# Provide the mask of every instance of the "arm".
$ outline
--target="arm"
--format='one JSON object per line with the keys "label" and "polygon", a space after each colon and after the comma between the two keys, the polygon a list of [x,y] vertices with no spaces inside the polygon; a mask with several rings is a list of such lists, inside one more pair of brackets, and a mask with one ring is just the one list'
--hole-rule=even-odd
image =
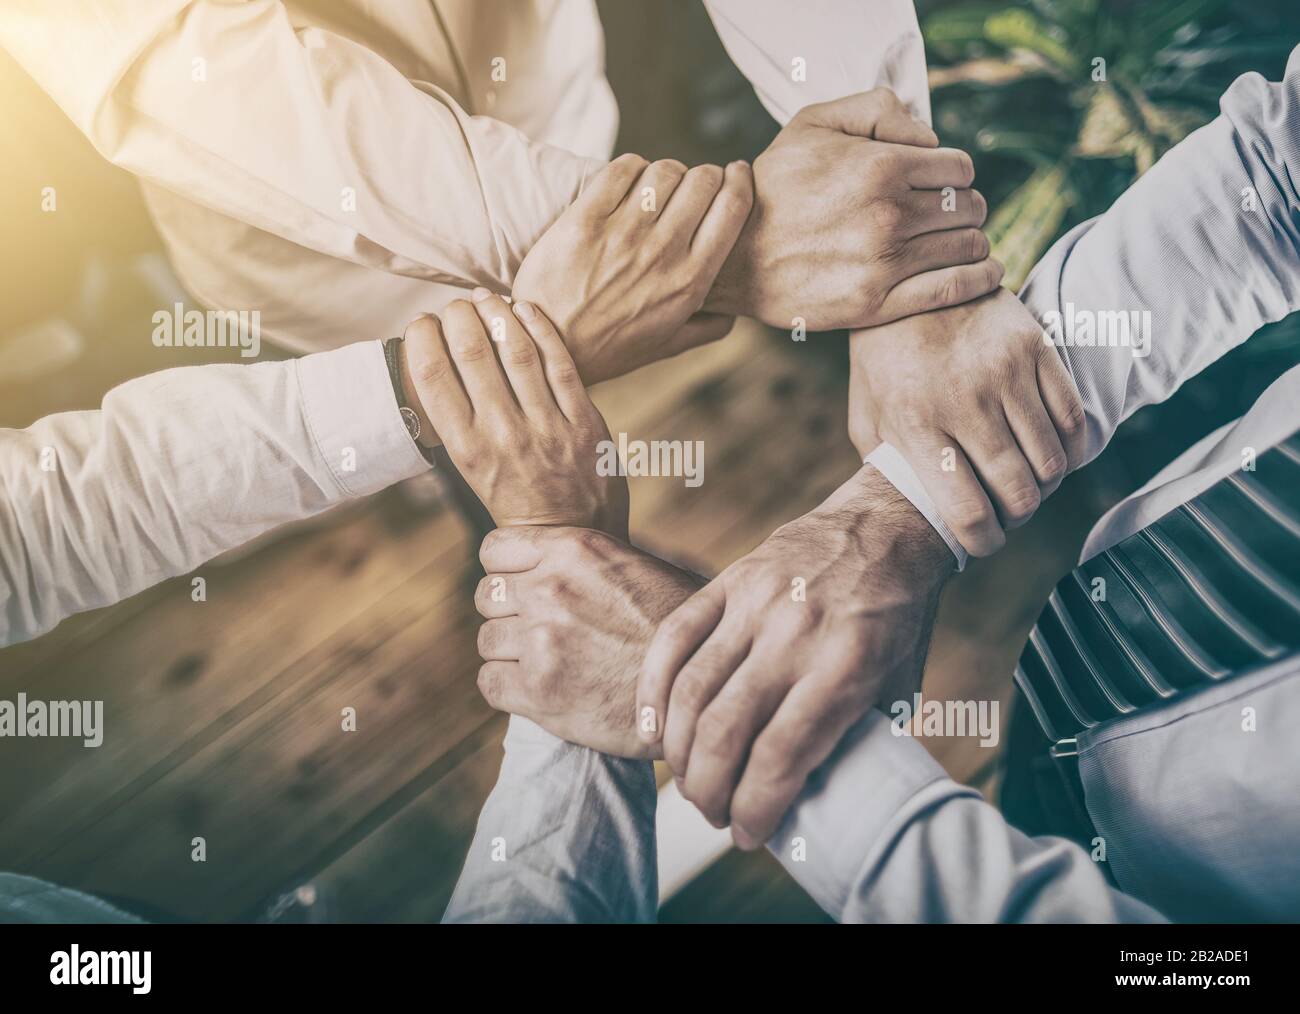
{"label": "arm", "polygon": [[293,361],[242,366],[220,365],[172,369],[131,381],[109,392],[100,410],[64,413],[44,418],[25,430],[0,430],[0,645],[36,637],[70,614],[117,602],[167,578],[186,573],[207,560],[285,522],[300,519],[357,496],[367,495],[427,467],[400,420],[380,343],[366,342]]}
{"label": "arm", "polygon": [[[916,244],[964,244],[969,258],[990,267],[989,287],[973,291],[959,283],[953,269],[916,274],[893,291],[929,286],[945,309],[913,317],[914,311],[884,315],[852,338],[851,436],[865,455],[885,439],[893,444],[871,459],[908,497],[945,479],[945,497],[926,515],[964,563],[963,544],[981,554],[1000,548],[1005,527],[1022,524],[1061,480],[1078,441],[1070,430],[1077,413],[1077,395],[1064,366],[1045,355],[1033,324],[1005,290],[973,304],[1000,280],[1000,268],[988,257],[988,242],[978,229],[984,219],[984,201],[976,191],[943,191],[938,187],[917,190],[883,217],[898,216],[897,229],[916,231]],[[880,0],[871,4],[832,0],[796,5],[773,0],[706,0],[723,43],[773,116],[785,124],[803,106],[875,87],[890,87],[916,121],[929,122],[929,99],[923,43],[911,0]],[[786,309],[806,319],[844,319],[844,313],[806,290],[799,306]],[[926,143],[898,130],[896,122],[880,121],[866,129],[879,140],[917,144]],[[816,252],[798,249],[798,232],[779,244],[805,264],[816,264]],[[866,235],[854,237],[862,270],[872,265],[872,242]],[[746,249],[740,243],[715,287],[715,296],[727,290],[730,269]],[[761,282],[779,272],[761,261],[753,261],[747,275]],[[754,165],[760,199],[767,170],[764,154]],[[924,330],[933,332],[934,355],[926,355]],[[864,128],[843,122],[841,128],[855,134]],[[960,530],[955,535],[941,518],[946,517]],[[851,220],[840,231],[853,236]],[[757,212],[751,229],[765,222]],[[969,201],[975,214],[963,220]],[[788,321],[767,321],[787,328]]]}
{"label": "arm", "polygon": [[[442,434],[449,454],[499,525],[581,525],[627,534],[627,480],[597,474],[598,445],[610,438],[556,329],[535,307],[478,291],[473,304],[454,300],[440,322],[430,317],[409,329],[424,364],[424,382],[439,388]],[[511,718],[502,767],[484,808],[444,921],[652,921],[657,902],[654,820],[657,792],[651,763],[644,760],[624,760],[568,743],[524,718]],[[480,669],[479,684],[489,695],[493,686],[517,678],[519,626],[503,617],[495,630],[480,631],[480,644],[491,659]],[[505,576],[487,594],[504,611],[518,600]]]}
{"label": "arm", "polygon": [[[364,46],[321,28],[299,29],[279,0],[227,3],[214,0],[83,0],[67,5],[14,0],[0,7],[0,42],[48,92],[107,160],[210,209],[318,252],[387,272],[466,287],[481,284],[506,292],[526,252],[580,191],[587,174],[600,163],[533,141],[501,121],[468,115],[442,89],[408,80],[394,65]],[[343,210],[342,187],[356,190],[355,211]],[[194,60],[203,60],[203,81],[192,76]]]}
{"label": "arm", "polygon": [[[752,849],[765,839],[776,856],[829,914],[842,921],[1111,921],[1156,919],[1149,908],[1113,889],[1081,849],[1065,841],[1022,836],[972,790],[952,782],[918,741],[894,735],[893,724],[877,711],[858,721],[804,786],[800,778],[788,816],[740,843]],[[638,667],[659,622],[705,582],[614,538],[578,528],[505,529],[487,537],[481,555],[487,573],[476,594],[476,607],[486,619],[479,644],[486,660],[512,659],[483,690],[491,705],[542,727],[573,742],[624,756],[645,756],[648,748],[634,729]],[[492,594],[501,586],[508,588],[508,602]],[[746,790],[769,788],[752,779]],[[586,875],[603,878],[597,863]],[[611,838],[620,826],[611,819]],[[773,647],[755,643],[755,652]]]}
{"label": "arm", "polygon": [[[1300,112],[1300,49],[1293,51],[1283,82],[1271,84],[1255,73],[1238,78],[1221,99],[1222,114],[1171,150],[1106,212],[1061,238],[1036,267],[1021,294],[1024,325],[1040,335],[1046,332],[1079,391],[1083,415],[1077,454],[1071,455],[1070,468],[1089,462],[1105,448],[1117,426],[1140,408],[1167,399],[1187,380],[1266,325],[1300,308]],[[950,509],[965,497],[954,490],[953,474],[904,457],[887,444],[866,457],[892,479],[927,517],[944,519],[970,551],[977,524]],[[1068,344],[1075,320],[1085,319],[1098,327],[1119,314],[1137,314],[1137,328],[1118,332],[1126,345],[1105,347]],[[855,374],[886,371],[892,342],[875,344],[869,332],[855,350]],[[950,379],[938,348],[929,365]],[[962,545],[950,543],[963,563]]]}
{"label": "arm", "polygon": [[[125,0],[90,0],[63,8],[33,0],[15,0],[0,11],[0,40],[110,161],[201,206],[323,254],[385,272],[459,286],[509,292],[530,250],[577,196],[600,163],[533,141],[503,122],[467,114],[441,89],[411,80],[369,48],[322,28],[298,29],[279,0],[162,0],[149,6]],[[957,152],[911,150],[870,139],[882,111],[879,93],[796,117],[762,162],[757,215],[737,241],[721,277],[716,270],[692,288],[693,312],[705,310],[664,354],[720,337],[727,329],[719,319],[747,312],[786,329],[813,285],[818,296],[802,314],[811,329],[874,323],[973,297],[996,285],[996,271],[966,234],[983,220],[983,203],[970,195],[970,160]],[[915,188],[956,187],[962,207],[941,223],[954,237],[921,237],[901,225],[891,208],[911,206]],[[600,328],[585,330],[567,318],[560,303],[570,293],[538,287],[535,269],[522,294],[552,315],[588,376],[587,349],[607,340]],[[638,335],[651,352],[672,335],[647,328]],[[355,190],[354,210],[343,209],[343,187]],[[203,80],[194,80],[194,61],[203,61]]]}
{"label": "arm", "polygon": [[881,712],[871,711],[846,737],[823,768],[815,773],[767,846],[791,874],[831,916],[842,922],[1027,922],[1163,922],[1152,908],[1112,887],[1081,847],[1060,838],[1031,838],[1012,827],[973,790],[952,781],[918,741],[894,735],[893,725]]}

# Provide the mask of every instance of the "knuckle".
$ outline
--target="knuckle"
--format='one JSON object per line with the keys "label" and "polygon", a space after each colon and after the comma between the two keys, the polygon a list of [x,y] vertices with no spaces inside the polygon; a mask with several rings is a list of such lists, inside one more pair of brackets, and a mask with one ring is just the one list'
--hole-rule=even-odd
{"label": "knuckle", "polygon": [[901,228],[905,221],[906,214],[899,204],[890,199],[881,199],[871,203],[868,210],[868,216],[873,227],[878,230],[886,232],[893,232]]}
{"label": "knuckle", "polygon": [[729,758],[737,756],[742,747],[741,734],[736,725],[733,716],[726,714],[715,708],[709,708],[698,719],[696,741],[698,748],[708,755],[720,758]]}
{"label": "knuckle", "polygon": [[438,385],[449,377],[451,370],[450,365],[445,359],[439,358],[437,359],[421,359],[412,370],[412,377],[417,387],[426,387]]}
{"label": "knuckle", "polygon": [[957,150],[955,154],[956,168],[967,186],[974,180],[975,173],[975,169],[973,161],[970,155],[963,150]]}
{"label": "knuckle", "polygon": [[408,339],[414,337],[428,340],[436,337],[438,332],[437,319],[430,314],[423,314],[410,322],[404,332],[404,336]]}
{"label": "knuckle", "polygon": [[685,183],[716,191],[721,187],[724,179],[724,171],[720,166],[712,164],[703,164],[691,168],[686,174]]}
{"label": "knuckle", "polygon": [[750,763],[758,780],[769,785],[779,785],[789,778],[791,773],[790,760],[798,746],[788,734],[776,729],[769,729],[760,741],[756,743],[751,754]]}
{"label": "knuckle", "polygon": [[1026,485],[1018,479],[1005,486],[1002,497],[1009,522],[1016,524],[1022,523],[1030,518],[1039,507],[1041,500],[1041,495],[1037,485]]}
{"label": "knuckle", "polygon": [[989,241],[983,232],[978,229],[971,229],[966,231],[963,237],[964,255],[969,261],[978,261],[988,256],[990,249]]}
{"label": "knuckle", "polygon": [[1082,432],[1085,422],[1085,415],[1081,403],[1074,398],[1058,425],[1066,436],[1073,437]]}
{"label": "knuckle", "polygon": [[970,190],[972,206],[976,218],[981,226],[986,219],[988,211],[988,205],[987,200],[980,191],[976,190]]}
{"label": "knuckle", "polygon": [[997,527],[996,519],[990,506],[983,501],[970,498],[962,498],[954,502],[949,509],[950,522],[965,544],[968,538],[973,539],[985,535],[988,529]]}
{"label": "knuckle", "polygon": [[688,669],[680,674],[672,690],[672,703],[674,707],[680,707],[685,713],[698,714],[708,701],[706,685],[698,669]]}
{"label": "knuckle", "polygon": [[678,160],[674,159],[662,159],[656,161],[652,164],[652,168],[656,173],[669,177],[681,177],[685,175],[688,170],[686,166]]}
{"label": "knuckle", "polygon": [[1037,474],[1041,476],[1044,482],[1053,483],[1060,479],[1065,475],[1067,467],[1067,460],[1063,452],[1052,452],[1039,463],[1037,469]]}
{"label": "knuckle", "polygon": [[501,353],[501,358],[509,365],[524,367],[532,365],[538,361],[538,354],[531,342],[522,340],[503,342]]}
{"label": "knuckle", "polygon": [[934,292],[934,298],[936,303],[943,306],[951,306],[962,302],[964,290],[960,275],[953,274],[936,284]]}
{"label": "knuckle", "polygon": [[901,157],[897,154],[893,147],[884,147],[874,151],[867,163],[867,169],[879,179],[892,183],[904,175],[906,168]]}
{"label": "knuckle", "polygon": [[483,339],[460,336],[452,343],[453,353],[458,362],[468,364],[480,362],[491,355],[491,350]]}
{"label": "knuckle", "polygon": [[477,675],[476,684],[480,694],[488,704],[495,709],[501,699],[500,688],[500,679],[497,669],[489,664],[484,664],[479,670]]}

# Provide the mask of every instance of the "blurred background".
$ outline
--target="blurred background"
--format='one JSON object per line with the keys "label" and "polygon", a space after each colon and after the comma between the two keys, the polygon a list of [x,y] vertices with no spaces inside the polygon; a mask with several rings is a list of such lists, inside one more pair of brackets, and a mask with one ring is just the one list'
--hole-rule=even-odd
{"label": "blurred background", "polygon": [[[343,920],[431,921],[441,914],[497,767],[505,722],[478,699],[473,602],[481,518],[443,486],[391,491],[203,568],[209,601],[192,603],[188,577],[164,584],[118,606],[73,618],[38,641],[0,651],[0,697],[104,698],[109,738],[94,752],[56,740],[0,741],[0,866],[106,895],[159,919],[250,920],[280,890],[310,882]],[[1219,94],[1242,72],[1278,77],[1300,32],[1296,0],[1032,0],[1018,3],[918,0],[940,138],[971,152],[992,214],[987,228],[1014,287],[1062,232],[1103,210],[1173,144],[1215,114]],[[0,52],[0,222],[0,426],[21,427],[50,412],[96,407],[108,388],[175,363],[147,340],[153,311],[184,299],[132,179],[107,165],[13,61]],[[672,560],[712,574],[821,500],[857,466],[844,426],[847,357],[843,335],[812,336],[806,344],[743,320],[726,341],[602,386],[595,395],[614,432],[705,440],[708,480],[697,490],[669,480],[632,479],[634,542]],[[1091,521],[1197,437],[1233,418],[1300,353],[1300,324],[1284,321],[1217,364],[1168,402],[1135,416],[1100,460],[1076,476],[996,558],[973,565],[947,590],[926,674],[926,696],[1011,699],[1008,674],[1052,585],[1071,567]],[[723,51],[699,0],[600,0],[610,78],[623,114],[618,149],[694,162],[756,157],[778,130]],[[674,809],[664,834],[675,861],[665,921],[820,920],[821,914],[768,856],[732,853]],[[968,741],[927,743],[952,774],[997,798],[998,758]],[[343,706],[358,708],[358,733],[340,736],[337,715]],[[186,362],[237,360],[225,350],[190,350]],[[194,836],[207,839],[208,862],[189,861]],[[57,189],[59,213],[41,211],[42,188]]]}

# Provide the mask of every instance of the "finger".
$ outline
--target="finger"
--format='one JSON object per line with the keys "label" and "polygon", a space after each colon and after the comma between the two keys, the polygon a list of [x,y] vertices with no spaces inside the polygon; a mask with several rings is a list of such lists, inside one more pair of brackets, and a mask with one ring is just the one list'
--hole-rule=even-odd
{"label": "finger", "polygon": [[637,717],[639,734],[645,742],[656,742],[661,738],[671,690],[677,673],[718,624],[724,612],[725,597],[719,582],[715,580],[681,604],[661,622],[646,652],[638,682],[637,697]]}
{"label": "finger", "polygon": [[1056,348],[1047,343],[1038,358],[1037,374],[1040,393],[1060,439],[1067,458],[1067,472],[1082,466],[1087,449],[1086,419],[1078,389],[1069,371]]}
{"label": "finger", "polygon": [[470,402],[445,345],[440,321],[434,315],[425,315],[409,323],[403,335],[407,370],[427,415],[444,444],[448,436],[454,438],[469,427],[473,416]]}
{"label": "finger", "polygon": [[484,571],[490,574],[520,573],[534,568],[540,564],[548,544],[561,529],[538,526],[519,526],[492,530],[484,539],[480,547],[479,558]]}
{"label": "finger", "polygon": [[750,635],[734,621],[729,624],[725,616],[718,626],[682,667],[672,685],[663,721],[664,759],[677,776],[686,776],[698,720],[733,675],[743,664],[750,651]]}
{"label": "finger", "polygon": [[976,264],[984,260],[989,254],[989,243],[983,232],[976,228],[964,228],[938,232],[930,232],[913,238],[907,242],[897,266],[899,270],[910,276],[925,272],[962,265]]}
{"label": "finger", "polygon": [[490,619],[518,615],[520,607],[517,596],[518,588],[515,579],[509,574],[488,573],[480,580],[476,589],[474,598],[475,608],[482,617]]}
{"label": "finger", "polygon": [[1035,373],[1030,374],[1005,401],[1004,408],[1007,423],[1039,487],[1041,498],[1045,499],[1055,491],[1068,470],[1068,459],[1054,424],[1043,402]]}
{"label": "finger", "polygon": [[540,355],[529,333],[503,298],[479,287],[471,296],[480,320],[492,341],[499,361],[520,408],[531,419],[538,422],[549,422],[554,419],[558,409],[545,374]]}
{"label": "finger", "polygon": [[517,661],[486,661],[478,670],[477,685],[480,693],[491,708],[496,710],[531,718],[528,698],[524,690],[523,669]]}
{"label": "finger", "polygon": [[639,228],[648,228],[656,221],[687,173],[687,167],[678,160],[666,159],[650,163],[624,199],[622,214],[634,216]]}
{"label": "finger", "polygon": [[944,230],[964,228],[980,228],[987,218],[987,202],[978,190],[949,188],[945,190],[913,190],[898,199],[907,213],[907,223],[911,236]]}
{"label": "finger", "polygon": [[690,168],[667,204],[661,211],[659,228],[679,241],[682,248],[688,248],[697,229],[723,184],[726,170],[718,166],[705,164]]}
{"label": "finger", "polygon": [[972,186],[975,175],[973,162],[966,152],[953,148],[938,148],[904,147],[895,152],[901,163],[903,178],[913,190],[939,190],[946,187],[967,188]]}
{"label": "finger", "polygon": [[571,354],[555,327],[542,311],[531,302],[523,301],[514,305],[515,315],[529,334],[540,357],[550,396],[562,414],[572,423],[594,408]]}
{"label": "finger", "polygon": [[[731,802],[730,813],[734,840],[743,849],[757,848],[771,838],[813,771],[827,758],[848,730],[864,713],[826,685],[831,677],[801,679],[788,693],[770,721],[756,739]],[[832,673],[843,682],[843,674]]]}
{"label": "finger", "polygon": [[1037,482],[1020,446],[1012,434],[1004,414],[995,410],[974,412],[954,435],[992,502],[1004,530],[1016,528],[1028,521],[1040,504],[1041,496]]}
{"label": "finger", "polygon": [[990,258],[975,264],[967,264],[920,273],[895,285],[886,298],[882,307],[882,315],[890,321],[936,309],[962,304],[994,291],[1002,279],[1002,265]]}
{"label": "finger", "polygon": [[641,176],[648,164],[647,160],[633,153],[627,153],[615,159],[596,174],[587,184],[573,206],[595,217],[609,217],[620,207],[632,186]]}
{"label": "finger", "polygon": [[488,620],[480,625],[477,642],[479,655],[485,661],[518,661],[521,657],[521,651],[523,644],[523,620],[518,617],[508,617]]}
{"label": "finger", "polygon": [[990,555],[1003,547],[1005,535],[990,500],[957,440],[942,432],[933,437],[919,434],[900,434],[895,437],[897,448],[916,473],[943,520],[969,554],[977,557]]}
{"label": "finger", "polygon": [[[753,654],[735,672],[700,716],[685,771],[685,795],[714,826],[721,827],[730,822],[730,806],[752,746],[758,736],[774,715],[790,688],[791,679],[777,679]],[[671,736],[676,718],[671,703],[667,736]]]}
{"label": "finger", "polygon": [[473,306],[465,300],[455,300],[446,307],[443,314],[443,330],[452,359],[467,393],[475,416],[495,417],[512,415],[518,411],[514,398],[508,387],[488,337]]}
{"label": "finger", "polygon": [[729,164],[725,169],[723,184],[700,223],[691,242],[690,254],[699,271],[712,282],[729,256],[748,218],[753,205],[754,195],[753,171],[749,164],[742,161]]}

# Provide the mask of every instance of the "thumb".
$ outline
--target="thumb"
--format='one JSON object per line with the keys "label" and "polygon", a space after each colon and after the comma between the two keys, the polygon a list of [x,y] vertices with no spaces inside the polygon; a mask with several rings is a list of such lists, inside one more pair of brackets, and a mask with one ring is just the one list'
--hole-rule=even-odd
{"label": "thumb", "polygon": [[[892,142],[937,147],[939,139],[930,128],[913,117],[895,93],[886,88],[877,88],[870,91],[855,94],[836,100],[807,107],[803,112],[806,120],[813,124],[854,136]],[[883,129],[889,136],[882,135]]]}

